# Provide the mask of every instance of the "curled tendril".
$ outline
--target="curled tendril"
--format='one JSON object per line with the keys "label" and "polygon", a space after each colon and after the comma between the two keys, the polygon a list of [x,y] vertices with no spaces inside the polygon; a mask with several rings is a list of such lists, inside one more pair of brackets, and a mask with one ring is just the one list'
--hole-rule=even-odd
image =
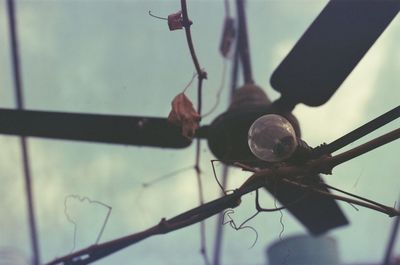
{"label": "curled tendril", "polygon": [[[223,220],[222,224],[224,225],[229,224],[234,230],[238,231],[244,229],[248,229],[252,230],[255,234],[255,239],[251,246],[248,248],[250,249],[254,247],[258,239],[258,234],[256,230],[251,226],[245,225],[248,222],[254,218],[259,212],[257,212],[248,218],[238,226],[236,224],[231,215],[235,213],[233,209],[228,209],[230,210],[226,210],[223,214]],[[227,218],[228,220],[225,219]]]}
{"label": "curled tendril", "polygon": [[214,177],[222,192],[225,194],[227,193],[224,189],[224,188],[218,178],[215,170],[215,166],[214,163],[220,160],[212,160],[210,161],[211,163],[213,172],[214,176]]}
{"label": "curled tendril", "polygon": [[76,221],[72,219],[70,215],[68,213],[68,201],[71,199],[75,199],[81,202],[87,201],[92,204],[96,204],[100,205],[104,207],[108,210],[102,226],[100,230],[97,238],[94,244],[98,244],[103,233],[106,225],[107,223],[112,210],[112,207],[100,201],[90,199],[89,197],[72,194],[71,195],[67,195],[64,200],[64,213],[68,221],[74,226],[73,243],[72,249],[71,252],[73,252],[76,246],[77,230],[77,225]]}
{"label": "curled tendril", "polygon": [[[279,221],[281,226],[281,230],[279,234],[279,239],[281,240],[283,239],[283,235],[285,228],[283,221],[283,213],[281,209],[279,209],[280,217]],[[277,205],[277,201],[275,197],[274,201],[274,205],[276,209],[278,209]]]}
{"label": "curled tendril", "polygon": [[[227,164],[231,164],[235,165],[236,163],[241,164],[235,160],[226,160],[212,159],[214,160],[210,160],[212,167],[214,178],[216,181],[218,185],[221,190],[225,195],[232,194],[235,190],[236,189],[231,189],[225,190],[222,184],[219,180],[216,173],[215,166],[214,162],[221,162]],[[243,165],[242,163],[241,165]]]}
{"label": "curled tendril", "polygon": [[166,18],[162,17],[152,14],[152,11],[150,10],[149,9],[148,13],[150,16],[158,19],[165,20],[169,20]]}

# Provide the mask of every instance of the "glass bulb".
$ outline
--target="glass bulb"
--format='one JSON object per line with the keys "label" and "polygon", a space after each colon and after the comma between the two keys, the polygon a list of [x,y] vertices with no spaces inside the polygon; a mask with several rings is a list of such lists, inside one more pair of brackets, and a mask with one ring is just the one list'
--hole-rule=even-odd
{"label": "glass bulb", "polygon": [[269,162],[279,162],[288,159],[293,154],[296,149],[298,144],[294,128],[293,127],[290,122],[280,115],[272,114],[268,114],[257,119],[251,126],[248,133],[248,144],[253,154],[260,159]]}

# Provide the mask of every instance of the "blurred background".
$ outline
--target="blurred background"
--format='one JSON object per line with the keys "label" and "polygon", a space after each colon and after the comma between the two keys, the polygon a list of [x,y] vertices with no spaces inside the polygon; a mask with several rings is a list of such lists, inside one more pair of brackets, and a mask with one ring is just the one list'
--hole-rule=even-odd
{"label": "blurred background", "polygon": [[[167,22],[149,16],[148,11],[163,17],[180,10],[180,1],[90,0],[27,0],[16,1],[20,51],[26,109],[56,111],[167,117],[171,101],[184,88],[195,72],[183,31],[169,31]],[[103,242],[140,231],[156,224],[163,217],[169,218],[199,205],[195,170],[188,169],[146,187],[142,185],[166,174],[193,166],[195,162],[195,146],[181,150],[146,148],[127,146],[29,138],[29,150],[41,260],[46,262],[95,243],[108,211],[106,207],[70,198],[64,206],[66,197],[75,194],[97,200],[113,208],[100,242]],[[301,124],[303,138],[311,147],[331,141],[398,105],[400,100],[400,48],[400,19],[398,15],[328,103],[315,109],[299,104],[294,112]],[[280,96],[269,86],[269,77],[328,1],[315,0],[247,0],[248,31],[254,79],[273,100]],[[31,252],[19,138],[1,135],[0,140],[0,264],[28,264]],[[391,206],[399,199],[400,183],[398,166],[400,142],[396,141],[340,166],[323,179],[331,185]],[[328,236],[336,239],[341,264],[378,264],[382,261],[394,219],[362,207],[357,211],[347,203],[340,203],[351,225],[331,231]],[[203,113],[212,108],[222,79],[224,60],[218,51],[225,13],[223,0],[188,0],[189,17],[193,21],[192,34],[198,58],[209,75],[203,86]],[[96,264],[201,264],[199,224],[169,234],[152,237],[97,262]],[[249,229],[237,231],[225,225],[221,264],[267,264],[266,247],[277,241],[282,230],[279,212],[260,214],[249,223],[258,233],[258,242],[250,249],[256,235]],[[0,0],[0,108],[15,108],[10,56],[9,33],[5,0]],[[204,141],[201,154],[201,167],[206,202],[220,196],[220,190],[214,178],[210,161],[213,157]],[[228,106],[231,61],[228,61],[225,84],[217,109],[201,122],[207,125]],[[242,198],[242,203],[232,216],[238,224],[255,213],[253,193]],[[283,239],[307,232],[288,212],[283,211]],[[217,219],[212,217],[206,221],[208,254],[212,256]],[[227,188],[234,189],[246,180],[248,173],[231,168]],[[349,146],[355,146],[399,126],[398,120]],[[274,207],[274,198],[262,191],[263,207]],[[196,101],[196,82],[186,92],[191,101]],[[76,240],[74,240],[74,227],[65,214],[76,223]],[[400,256],[400,243],[394,247],[396,256]],[[222,164],[216,163],[217,174],[221,175]],[[233,0],[231,13],[235,14]]]}

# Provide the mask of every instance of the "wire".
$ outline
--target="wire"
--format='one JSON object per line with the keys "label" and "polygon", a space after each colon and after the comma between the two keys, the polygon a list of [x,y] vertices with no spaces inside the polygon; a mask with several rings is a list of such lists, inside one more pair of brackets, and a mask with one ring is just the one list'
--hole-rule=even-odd
{"label": "wire", "polygon": [[216,101],[211,109],[206,113],[202,115],[202,118],[204,118],[208,116],[213,113],[218,106],[219,105],[221,93],[225,85],[226,73],[227,66],[227,62],[224,58],[223,65],[222,75],[219,88],[216,95]]}
{"label": "wire", "polygon": [[143,188],[147,188],[150,186],[154,185],[154,184],[172,177],[176,176],[181,173],[186,171],[191,170],[195,167],[193,166],[188,166],[190,167],[186,167],[175,170],[171,172],[158,177],[146,182],[143,182],[142,185]]}
{"label": "wire", "polygon": [[[40,265],[40,257],[39,242],[37,233],[34,209],[33,195],[30,166],[28,152],[28,146],[25,137],[20,137],[23,167],[25,183],[26,198],[27,202],[31,242],[33,255],[33,259],[32,261],[34,265]],[[17,109],[21,110],[24,109],[23,90],[23,84],[20,72],[20,67],[19,48],[17,34],[16,11],[13,0],[7,0],[7,4],[9,23],[10,42],[14,81],[14,87],[16,98],[16,103]]]}

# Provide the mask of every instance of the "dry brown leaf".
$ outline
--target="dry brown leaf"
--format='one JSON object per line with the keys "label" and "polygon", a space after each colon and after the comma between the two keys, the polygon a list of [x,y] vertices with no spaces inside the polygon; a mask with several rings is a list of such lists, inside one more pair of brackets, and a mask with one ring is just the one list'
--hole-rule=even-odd
{"label": "dry brown leaf", "polygon": [[182,12],[180,11],[177,12],[172,14],[171,13],[168,17],[168,24],[170,31],[181,29],[183,28],[183,23]]}
{"label": "dry brown leaf", "polygon": [[179,93],[173,100],[171,104],[172,108],[168,118],[169,122],[178,126],[182,128],[182,135],[190,139],[194,137],[196,129],[199,127],[199,122],[201,117],[194,108],[192,102],[188,99],[184,93]]}

